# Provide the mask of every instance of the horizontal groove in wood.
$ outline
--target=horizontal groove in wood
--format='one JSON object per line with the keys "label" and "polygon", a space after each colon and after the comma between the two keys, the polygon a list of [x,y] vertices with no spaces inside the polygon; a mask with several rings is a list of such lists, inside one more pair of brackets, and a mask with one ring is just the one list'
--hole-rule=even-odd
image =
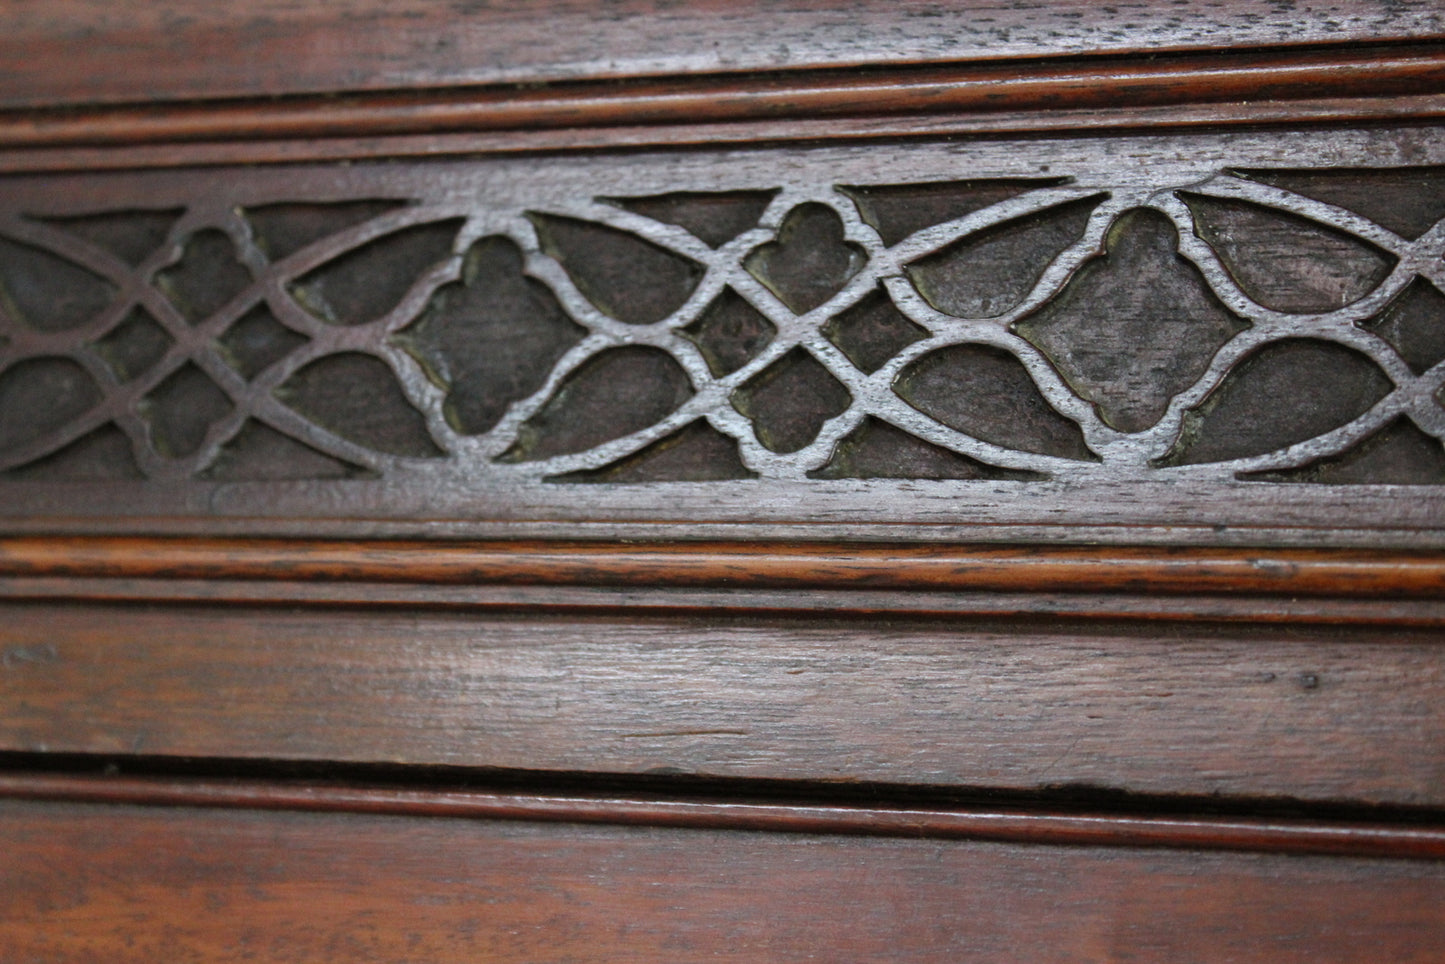
{"label": "horizontal groove in wood", "polygon": [[512,584],[672,587],[905,589],[938,591],[1218,593],[1437,599],[1445,595],[1445,554],[1360,550],[904,545],[764,543],[448,542],[106,537],[13,537],[0,540],[0,578],[208,579],[464,585]]}
{"label": "horizontal groove in wood", "polygon": [[538,89],[499,88],[383,93],[252,102],[130,106],[0,113],[0,149],[203,141],[374,136],[472,131],[533,131],[546,128],[614,127],[858,116],[1070,110],[1312,98],[1438,94],[1445,90],[1445,48],[1425,45],[1417,48],[1358,48],[1260,54],[1197,55],[1119,60],[1071,59],[1022,63],[747,77],[684,77],[628,83],[552,85]]}
{"label": "horizontal groove in wood", "polygon": [[1292,126],[1369,124],[1385,121],[1429,121],[1445,116],[1445,94],[1422,94],[1380,98],[1307,98],[1298,100],[1100,107],[1089,109],[1021,111],[755,120],[719,123],[541,128],[442,134],[163,143],[97,146],[0,148],[0,171],[23,173],[395,158],[427,158],[605,149],[688,148],[745,145],[862,141],[945,136],[996,137],[1050,133],[1209,129],[1287,124]]}
{"label": "horizontal groove in wood", "polygon": [[1005,842],[701,831],[517,821],[428,820],[380,815],[135,807],[0,800],[0,870],[8,898],[0,920],[0,942],[14,960],[140,962],[183,960],[410,961],[539,964],[600,960],[646,964],[834,960],[937,964],[1025,959],[1040,964],[1101,960],[1188,961],[1207,948],[1212,959],[1236,961],[1437,962],[1445,931],[1439,910],[1445,888],[1445,866],[1435,861],[1107,847],[1047,847]]}
{"label": "horizontal groove in wood", "polygon": [[36,600],[346,606],[599,612],[614,611],[737,614],[787,614],[828,613],[866,615],[1013,617],[1057,616],[1109,620],[1213,621],[1295,624],[1445,626],[1445,599],[1343,599],[1272,596],[1105,594],[1084,593],[928,592],[903,590],[639,589],[591,586],[465,586],[276,581],[61,578],[10,578],[0,579],[0,600]]}
{"label": "horizontal groove in wood", "polygon": [[1256,595],[1046,593],[832,589],[625,588],[592,586],[367,584],[308,581],[255,581],[216,579],[137,579],[0,577],[0,599],[15,601],[67,600],[100,602],[203,603],[270,605],[347,606],[593,612],[625,611],[694,614],[809,614],[902,615],[932,617],[1072,617],[1105,620],[1191,621],[1436,627],[1445,625],[1445,599],[1357,599]]}
{"label": "horizontal groove in wood", "polygon": [[1187,961],[1208,958],[1228,961],[1437,962],[1444,935],[1445,864],[1433,861],[1110,847],[1049,847],[1007,842],[669,829],[519,821],[439,820],[359,814],[146,807],[4,800],[0,802],[0,877],[8,897],[0,917],[0,946],[15,960],[136,962],[254,959],[304,961],[560,964],[582,960],[658,964],[717,962],[887,961],[910,964],[1019,960],[1048,964],[1089,960]]}
{"label": "horizontal groove in wood", "polygon": [[613,824],[715,830],[987,840],[1052,845],[1173,848],[1428,859],[1445,859],[1445,828],[1272,819],[1193,818],[966,809],[898,808],[487,792],[276,784],[261,781],[157,779],[0,773],[0,798],[142,805],[365,813],[404,816]]}

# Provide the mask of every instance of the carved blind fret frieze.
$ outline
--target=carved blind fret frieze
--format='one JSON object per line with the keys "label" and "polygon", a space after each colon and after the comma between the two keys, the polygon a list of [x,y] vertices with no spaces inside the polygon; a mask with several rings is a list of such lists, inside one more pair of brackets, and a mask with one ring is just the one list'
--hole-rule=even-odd
{"label": "carved blind fret frieze", "polygon": [[1179,484],[1221,492],[1272,486],[1435,486],[1445,479],[1445,143],[1432,130],[1379,133],[1242,135],[452,162],[13,178],[0,188],[0,479],[15,492],[28,483],[103,483],[178,490],[323,481],[334,489],[432,477],[455,504],[511,490],[613,489],[647,483],[784,485],[789,492],[883,480],[945,481],[961,493],[973,486]]}

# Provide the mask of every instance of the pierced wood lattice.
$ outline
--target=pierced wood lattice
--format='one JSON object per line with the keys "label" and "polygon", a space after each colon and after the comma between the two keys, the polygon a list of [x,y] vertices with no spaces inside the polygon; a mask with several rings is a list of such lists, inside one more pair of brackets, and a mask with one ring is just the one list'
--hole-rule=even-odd
{"label": "pierced wood lattice", "polygon": [[1417,134],[1423,163],[1361,166],[1341,147],[1310,169],[1297,146],[1272,164],[1257,140],[1231,156],[1227,138],[1192,153],[1150,142],[1079,149],[1036,147],[795,151],[692,160],[644,158],[537,163],[493,162],[16,179],[0,196],[0,474],[15,481],[376,479],[445,462],[478,486],[498,478],[550,484],[886,478],[1010,481],[1168,479],[1349,484],[1445,482],[1445,171],[1432,138]]}

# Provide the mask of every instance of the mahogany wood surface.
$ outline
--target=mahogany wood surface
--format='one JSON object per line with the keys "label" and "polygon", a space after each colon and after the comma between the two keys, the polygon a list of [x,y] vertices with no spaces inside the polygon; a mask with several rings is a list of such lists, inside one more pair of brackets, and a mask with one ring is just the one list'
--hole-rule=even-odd
{"label": "mahogany wood surface", "polygon": [[484,610],[517,611],[537,608],[554,613],[631,613],[789,616],[793,614],[827,613],[833,616],[992,617],[1055,617],[1097,620],[1191,621],[1388,627],[1393,626],[1440,627],[1445,621],[1440,601],[1271,595],[1154,595],[1147,593],[1002,593],[959,591],[948,593],[878,590],[733,590],[724,587],[695,590],[539,585],[336,584],[329,582],[194,580],[99,580],[63,578],[16,578],[0,582],[0,596],[9,600],[68,600],[104,603],[246,603],[267,606],[358,606],[434,610]]}
{"label": "mahogany wood surface", "polygon": [[[823,118],[753,119],[719,123],[634,124],[569,127],[530,127],[445,133],[287,139],[270,138],[46,147],[30,146],[0,150],[0,170],[9,173],[93,171],[402,158],[434,158],[647,148],[713,148],[723,145],[789,144],[827,142],[886,142],[901,139],[974,137],[979,138],[1087,131],[1204,130],[1282,125],[1333,128],[1391,122],[1430,122],[1445,116],[1445,95],[1437,92],[1388,96],[1302,97],[1288,101],[1257,99],[1082,108],[840,116]],[[16,140],[28,140],[25,129],[44,121],[60,124],[59,116],[49,114],[12,114],[0,127],[15,130]],[[245,108],[232,120],[246,122],[254,108]]]}
{"label": "mahogany wood surface", "polygon": [[1163,3],[1112,6],[1072,0],[1042,6],[1013,0],[941,5],[917,1],[856,3],[846,10],[815,1],[672,4],[642,0],[609,4],[605,11],[580,0],[548,3],[545,10],[495,3],[356,0],[322,5],[291,0],[250,0],[220,8],[200,0],[173,0],[161,5],[68,0],[43,6],[11,5],[0,20],[0,53],[5,105],[26,106],[420,88],[491,83],[535,83],[578,78],[606,78],[1034,57],[1084,52],[1111,53],[1433,39],[1445,36],[1445,19],[1428,0],[1339,0],[1278,6],[1261,0],[1219,0],[1185,10]]}
{"label": "mahogany wood surface", "polygon": [[1154,793],[1442,806],[1445,783],[1445,657],[1435,629],[1306,626],[1264,627],[1033,620],[909,619],[901,615],[787,618],[699,611],[690,616],[423,610],[411,608],[152,606],[12,603],[0,624],[0,749],[14,751],[453,765],[524,770],[894,783],[1030,790],[1072,786]]}
{"label": "mahogany wood surface", "polygon": [[850,588],[1014,592],[1109,592],[1260,594],[1432,599],[1445,594],[1445,555],[1334,549],[1280,549],[921,545],[772,542],[458,542],[66,537],[0,539],[0,577],[98,577],[132,579],[210,579],[464,585],[509,584],[680,587]]}
{"label": "mahogany wood surface", "polygon": [[1040,61],[1021,71],[1017,65],[967,64],[908,69],[892,65],[869,71],[815,71],[758,78],[722,75],[624,83],[567,83],[520,90],[511,87],[199,104],[180,104],[164,109],[131,106],[0,113],[0,149],[148,143],[421,134],[686,124],[690,127],[725,122],[864,117],[1101,110],[1126,102],[1133,108],[1246,101],[1437,95],[1445,86],[1445,51],[1438,42],[1390,47],[1317,48],[1261,53],[1213,52],[1110,59],[1092,57]]}
{"label": "mahogany wood surface", "polygon": [[1027,809],[971,806],[810,803],[683,797],[595,792],[571,795],[343,784],[333,781],[305,783],[230,779],[56,775],[19,771],[0,773],[0,798],[72,802],[439,817],[743,831],[980,840],[1036,844],[1223,850],[1436,860],[1445,856],[1445,828],[1416,822],[1321,821],[1279,817],[1153,816],[1131,813],[1051,809],[1038,801]]}
{"label": "mahogany wood surface", "polygon": [[750,616],[826,613],[836,616],[911,616],[1042,617],[1179,622],[1438,627],[1445,624],[1445,606],[1435,599],[1359,598],[1260,595],[1118,593],[870,590],[854,589],[661,589],[606,586],[509,585],[423,585],[404,583],[355,583],[162,579],[30,578],[0,580],[0,596],[8,600],[65,600],[116,603],[206,603],[333,607],[358,606],[431,610],[540,610],[558,614],[633,613]]}
{"label": "mahogany wood surface", "polygon": [[889,2],[314,0],[60,0],[0,8],[0,962],[459,961],[1439,961],[1445,944],[1445,167],[1445,13],[1434,0]]}
{"label": "mahogany wood surface", "polygon": [[1438,908],[1445,899],[1445,875],[1439,862],[1119,848],[1051,847],[972,841],[779,834],[322,813],[1,802],[0,937],[11,960],[29,962],[283,959],[289,961],[526,961],[628,960],[636,962],[858,960],[919,961],[1435,961],[1445,936]]}
{"label": "mahogany wood surface", "polygon": [[712,542],[465,542],[197,539],[114,537],[14,537],[0,541],[0,596],[8,599],[350,605],[565,611],[649,611],[693,614],[815,612],[870,614],[1034,616],[1433,626],[1445,623],[1438,554],[1345,550],[930,545],[846,543]]}

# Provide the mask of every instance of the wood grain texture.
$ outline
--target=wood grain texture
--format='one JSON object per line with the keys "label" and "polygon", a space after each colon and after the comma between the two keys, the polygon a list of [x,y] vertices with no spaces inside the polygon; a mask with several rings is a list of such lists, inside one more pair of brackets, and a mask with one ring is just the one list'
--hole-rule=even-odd
{"label": "wood grain texture", "polygon": [[[625,960],[1433,961],[1445,945],[1445,503],[1440,346],[1445,15],[1432,0],[1211,0],[1207,4],[912,0],[550,3],[65,0],[0,6],[0,309],[0,449],[7,448],[0,548],[0,959],[19,962]],[[974,349],[1007,333],[1056,415],[1089,426],[1078,480],[1056,450],[984,448],[1016,425],[976,422],[1000,370]],[[885,194],[974,191],[1009,205],[1014,184],[1067,186],[1076,248],[1013,233],[1029,205],[892,222],[868,206]],[[918,402],[973,439],[941,450],[921,407],[827,429],[876,372],[883,399],[929,313],[970,339],[941,336]],[[697,390],[720,401],[695,421],[658,427]],[[722,276],[742,305],[703,337]],[[588,367],[554,368],[585,336]],[[726,219],[676,217],[701,197]]]}
{"label": "wood grain texture", "polygon": [[782,833],[831,834],[998,841],[1033,844],[1108,847],[1144,847],[1440,860],[1445,857],[1445,829],[1433,825],[1309,821],[1301,819],[1155,816],[1034,809],[992,809],[760,802],[743,799],[696,799],[593,794],[569,795],[262,781],[110,776],[103,777],[0,772],[0,797],[23,800],[331,813],[357,813],[413,817],[440,817]]}
{"label": "wood grain texture", "polygon": [[1219,52],[1112,59],[1082,58],[1031,63],[1028,67],[968,64],[913,69],[890,67],[865,72],[796,72],[760,77],[690,76],[620,83],[571,83],[534,88],[500,87],[202,104],[0,112],[0,149],[330,137],[370,137],[471,132],[730,123],[753,121],[878,117],[1104,110],[1128,102],[1132,109],[1162,106],[1355,97],[1380,97],[1385,111],[1390,97],[1439,95],[1445,88],[1445,53],[1434,43],[1399,47],[1315,49],[1264,54]]}
{"label": "wood grain texture", "polygon": [[6,859],[0,865],[0,936],[12,961],[27,962],[283,959],[290,961],[527,961],[621,960],[654,962],[846,959],[905,961],[1190,961],[1202,958],[1242,961],[1433,961],[1444,938],[1445,865],[1428,862],[1035,846],[979,842],[739,833],[328,814],[263,813],[6,802],[0,804]]}
{"label": "wood grain texture", "polygon": [[[1440,233],[1391,230],[1400,203],[1438,221],[1432,177],[1445,153],[1429,129],[1283,132],[754,151],[513,159],[5,179],[6,290],[70,293],[16,302],[0,389],[47,415],[37,420],[6,404],[4,528],[13,531],[170,531],[190,516],[192,532],[521,535],[635,537],[640,524],[667,538],[731,524],[753,536],[881,539],[1440,545],[1442,450],[1424,438],[1406,471],[1355,472],[1350,485],[1282,484],[1262,476],[1354,454],[1404,415],[1436,439],[1445,431],[1438,371],[1409,368],[1392,344],[1361,326],[1439,272]],[[1139,339],[1101,340],[1088,291],[1127,269],[1125,250],[1099,240],[1150,223],[1144,261],[1235,320],[1183,352],[1172,336],[1118,365]],[[1335,370],[1369,371],[1369,390],[1342,407],[1263,375],[1230,388],[1253,400],[1213,452],[1170,454],[1185,425],[1270,344],[1307,341],[1317,365],[1268,364],[1314,386]],[[1026,181],[1034,189],[913,232],[888,248],[846,193],[932,186],[969,196],[980,190],[983,181]],[[1375,266],[1345,286],[1355,306],[1302,315],[1250,303],[1230,274],[1241,263],[1298,285],[1321,249],[1293,238],[1291,225],[1333,238],[1331,277],[1365,259]],[[734,201],[768,195],[762,222],[715,249],[677,225],[593,199],[663,198],[691,191]],[[690,338],[727,289],[746,292],[775,335],[737,368],[719,375]],[[828,326],[883,295],[913,323],[934,333],[857,368],[828,337]],[[1408,189],[1379,211],[1353,194],[1360,215],[1232,173],[1302,168],[1352,182],[1391,177]],[[1016,374],[1008,399],[1064,424],[1077,444],[1033,443],[976,403],[986,366],[975,346],[992,347]],[[972,481],[947,466],[861,461],[850,470],[846,450],[881,419],[922,445],[980,463]],[[773,278],[761,259],[808,221],[798,243],[842,267]],[[1196,206],[1254,211],[1215,253],[1178,194]],[[938,257],[961,303],[920,292],[899,269]],[[669,465],[647,462],[697,428],[712,433],[712,455]],[[120,365],[113,344],[148,323],[155,349]],[[918,363],[937,375],[921,410],[898,395]],[[129,256],[89,237],[104,223],[141,232]],[[1068,315],[1031,343],[1027,314],[1062,299]],[[262,357],[238,363],[238,331],[275,335]],[[300,248],[275,236],[281,215],[315,221]],[[1131,316],[1142,331],[1160,330],[1168,299],[1152,299]],[[816,391],[762,392],[781,365]],[[1265,264],[1240,258],[1261,218],[1268,223]],[[520,361],[473,349],[495,334]]]}
{"label": "wood grain texture", "polygon": [[882,141],[923,137],[995,137],[1016,134],[1191,130],[1288,124],[1294,127],[1335,127],[1388,122],[1428,122],[1445,116],[1445,94],[1416,94],[1387,97],[1304,97],[1289,101],[1260,100],[1033,111],[1003,110],[967,113],[746,120],[722,123],[572,127],[358,137],[177,142],[124,145],[13,148],[0,151],[0,170],[9,173],[42,173],[339,160],[446,157],[628,148],[704,148],[728,145]]}
{"label": "wood grain texture", "polygon": [[630,612],[767,616],[816,613],[832,615],[1034,617],[1196,622],[1445,627],[1445,602],[1435,598],[1291,596],[1129,592],[1104,593],[829,589],[672,588],[538,584],[437,584],[205,579],[52,577],[8,577],[0,580],[0,597],[9,600],[62,600],[121,603],[140,602],[395,607],[416,611],[424,609],[569,612],[588,614]]}
{"label": "wood grain texture", "polygon": [[1349,550],[1016,546],[894,545],[760,542],[453,542],[102,537],[0,538],[0,578],[204,579],[465,585],[540,585],[681,588],[903,589],[924,591],[1226,593],[1416,599],[1438,599],[1445,591],[1445,557],[1438,553]]}
{"label": "wood grain texture", "polygon": [[1081,785],[1163,794],[1206,794],[1438,806],[1445,802],[1445,761],[1438,736],[1445,724],[1445,655],[1437,633],[1398,629],[1264,628],[1014,621],[725,617],[670,618],[518,615],[407,610],[7,604],[0,627],[0,750],[436,764],[517,769],[967,786],[1022,790]]}
{"label": "wood grain texture", "polygon": [[601,15],[594,4],[575,1],[548,3],[545,13],[493,3],[355,0],[322,6],[289,0],[250,0],[222,8],[197,0],[147,4],[71,0],[43,8],[14,6],[0,20],[0,58],[5,106],[295,94],[672,74],[875,65],[1074,54],[1081,50],[1112,53],[1437,38],[1445,33],[1445,19],[1427,0],[1341,0],[1292,4],[1288,9],[1259,0],[1218,0],[1185,16],[1165,2],[1113,8],[1075,0],[1044,6],[1007,0],[950,5],[870,0],[846,11],[815,2],[674,5],[643,0],[614,3]]}
{"label": "wood grain texture", "polygon": [[746,120],[722,123],[645,124],[379,136],[160,143],[125,145],[14,148],[0,151],[0,172],[38,173],[396,158],[427,158],[629,148],[707,148],[728,145],[887,141],[899,138],[1025,135],[1053,133],[1197,130],[1287,124],[1296,127],[1334,127],[1391,122],[1428,122],[1445,116],[1445,94],[1419,94],[1388,97],[1305,97],[1289,101],[1260,100],[1078,109],[872,116]]}

